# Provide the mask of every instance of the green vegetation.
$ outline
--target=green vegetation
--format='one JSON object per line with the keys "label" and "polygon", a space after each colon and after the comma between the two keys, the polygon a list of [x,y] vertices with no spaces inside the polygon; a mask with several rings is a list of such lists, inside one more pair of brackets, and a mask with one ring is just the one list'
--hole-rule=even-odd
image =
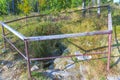
{"label": "green vegetation", "polygon": [[18,4],[18,8],[26,15],[29,14],[32,8],[30,4],[29,5],[29,0],[24,0]]}
{"label": "green vegetation", "polygon": [[2,14],[6,14],[7,12],[6,8],[7,9],[6,3],[7,5],[6,0],[0,0],[0,16]]}
{"label": "green vegetation", "polygon": [[[105,21],[103,21],[107,18],[102,16],[98,19],[95,19],[95,16],[91,17],[84,18],[80,16],[78,12],[77,13],[67,14],[68,15],[64,14],[58,15],[48,16],[48,18],[44,17],[42,18],[40,17],[28,20],[26,25],[24,22],[24,20],[16,22],[13,24],[8,24],[14,28],[17,28],[18,26],[18,31],[26,36],[30,37],[31,36],[37,36],[48,35],[63,34],[74,33],[85,32],[101,30],[106,30],[107,28],[107,22]],[[56,45],[58,43],[64,44],[65,46],[69,47],[72,52],[74,53],[74,51],[79,50],[83,53],[84,53],[88,50],[88,51],[101,46],[106,45],[107,40],[107,36],[89,36],[85,37],[73,38],[57,40],[38,41],[34,42],[30,42],[30,48],[29,46],[30,54],[33,57],[41,57],[54,56],[51,54],[54,54],[56,52],[61,53]],[[23,45],[24,47],[24,43],[22,42],[17,38],[16,39],[14,35],[12,39],[12,41],[17,44],[15,45],[18,47],[24,52]],[[79,46],[73,48],[74,44],[82,46],[82,48],[86,50],[86,51],[79,49]],[[101,23],[98,22],[101,21]],[[72,43],[74,43],[73,44],[69,44]],[[20,24],[23,23],[22,25]],[[92,41],[95,40],[97,41]],[[105,15],[104,13],[103,15]],[[99,24],[96,24],[97,23]],[[10,35],[11,37],[11,34]],[[87,43],[84,43],[85,42]]]}
{"label": "green vegetation", "polygon": [[[0,14],[4,15],[5,14],[9,14],[11,13],[16,14],[20,14],[21,12],[25,14],[25,15],[31,12],[38,12],[43,13],[47,12],[47,13],[59,11],[60,12],[62,10],[66,10],[72,8],[81,7],[82,5],[82,0],[1,0],[0,3]],[[93,5],[92,2],[92,0],[86,0],[86,5]],[[101,3],[105,3],[104,4],[108,3],[107,0],[101,0]],[[96,0],[95,3],[94,1],[95,5],[97,4]]]}

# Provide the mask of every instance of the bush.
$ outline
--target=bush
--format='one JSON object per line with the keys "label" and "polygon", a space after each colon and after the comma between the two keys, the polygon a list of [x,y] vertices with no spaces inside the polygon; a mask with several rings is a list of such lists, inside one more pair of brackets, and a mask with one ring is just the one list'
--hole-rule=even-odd
{"label": "bush", "polygon": [[[41,22],[36,26],[32,26],[28,25],[28,26],[20,30],[20,32],[26,35],[27,36],[36,36],[49,35],[60,34],[61,33],[60,29],[61,25],[57,23],[45,22]],[[32,54],[31,55],[31,56],[38,57],[43,57],[52,56],[53,52],[57,49],[55,46],[56,43],[60,42],[60,40],[47,40],[45,41],[40,41],[30,42],[30,48],[29,46],[30,53],[34,53]]]}
{"label": "bush", "polygon": [[0,0],[0,15],[5,14],[7,14],[7,0]]}

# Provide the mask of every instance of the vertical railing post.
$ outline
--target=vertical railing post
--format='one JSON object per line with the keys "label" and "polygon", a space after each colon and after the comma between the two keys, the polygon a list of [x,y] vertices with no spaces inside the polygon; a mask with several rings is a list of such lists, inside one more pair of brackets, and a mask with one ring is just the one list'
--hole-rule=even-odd
{"label": "vertical railing post", "polygon": [[4,48],[6,51],[6,42],[5,37],[4,39],[5,33],[4,26],[2,24],[2,34],[4,42]]}
{"label": "vertical railing post", "polygon": [[112,38],[112,34],[108,34],[108,53],[107,66],[107,71],[111,70],[110,69],[110,62],[111,50],[111,46]]}
{"label": "vertical railing post", "polygon": [[[108,35],[108,54],[107,67],[107,71],[109,71],[110,67],[110,62],[111,50],[112,37],[112,32],[109,34]],[[109,5],[108,8],[108,30],[111,30],[112,31],[112,22],[111,9]]]}
{"label": "vertical railing post", "polygon": [[28,48],[28,41],[27,40],[23,41],[25,42],[25,51],[27,59],[27,63],[28,75],[28,80],[32,80],[31,72],[30,67],[30,60]]}

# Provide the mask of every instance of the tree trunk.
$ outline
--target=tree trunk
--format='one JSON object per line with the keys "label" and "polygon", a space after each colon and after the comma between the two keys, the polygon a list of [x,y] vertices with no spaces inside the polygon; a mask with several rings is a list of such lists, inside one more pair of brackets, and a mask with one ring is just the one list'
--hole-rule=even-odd
{"label": "tree trunk", "polygon": [[14,15],[14,10],[15,12],[14,8],[15,10],[14,0],[12,0],[12,11]]}
{"label": "tree trunk", "polygon": [[95,0],[92,0],[92,5],[94,8],[95,4]]}
{"label": "tree trunk", "polygon": [[98,9],[97,12],[99,18],[100,16],[100,0],[97,0]]}
{"label": "tree trunk", "polygon": [[86,11],[86,0],[81,0],[83,1],[82,4],[82,10],[83,8],[82,16],[85,17]]}

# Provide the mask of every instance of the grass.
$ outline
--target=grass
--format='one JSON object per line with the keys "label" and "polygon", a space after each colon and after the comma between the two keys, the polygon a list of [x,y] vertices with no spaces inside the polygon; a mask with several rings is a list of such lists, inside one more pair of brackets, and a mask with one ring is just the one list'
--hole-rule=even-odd
{"label": "grass", "polygon": [[[98,22],[96,18],[93,23],[90,17],[88,20],[88,18],[86,19],[81,22],[77,21],[79,22],[70,21],[64,22],[65,21],[53,22],[46,22],[48,21],[44,22],[45,21],[41,22],[37,23],[39,24],[34,24],[34,26],[28,25],[26,27],[19,29],[19,33],[20,32],[25,35],[28,36],[33,36],[50,35],[58,34],[71,33],[86,32],[93,31],[102,30],[106,28],[107,27],[103,23],[99,24],[96,24],[96,22]],[[87,51],[87,49],[91,49],[96,47],[100,47],[100,45],[104,43],[101,42],[104,41],[105,43],[105,39],[103,37],[107,38],[105,37],[107,36],[86,36],[88,37],[83,37],[74,39],[74,38],[62,40],[54,40],[44,41],[38,42],[40,41],[35,42],[31,42],[31,44],[30,44],[32,47],[30,47],[31,52],[36,53],[34,54],[38,54],[34,56],[36,57],[40,57],[40,56],[42,57],[52,54],[53,51],[56,50],[55,44],[58,42],[60,42],[64,43],[68,46],[69,45],[71,44],[67,44],[65,43],[68,43],[67,40],[68,40],[72,42],[76,42],[75,43],[80,45],[86,49]],[[94,42],[93,40],[95,39],[96,41]],[[99,41],[100,39],[101,43]],[[36,47],[33,47],[34,45]],[[98,26],[99,28],[96,27]],[[85,41],[86,43],[84,43]],[[47,42],[47,46],[46,44]],[[87,47],[86,45],[87,44]]]}
{"label": "grass", "polygon": [[[15,29],[19,28],[18,29],[18,31],[26,36],[33,36],[50,35],[61,34],[70,33],[74,33],[85,32],[94,31],[103,30],[107,29],[106,16],[105,19],[102,15],[100,18],[95,18],[95,16],[91,17],[84,18],[80,16],[78,12],[77,13],[67,14],[67,20],[65,14],[64,17],[61,15],[48,16],[48,18],[46,17],[41,18],[27,19],[27,25],[24,20],[19,21],[8,25],[12,26]],[[74,45],[69,43],[68,41],[75,43],[75,44],[82,46],[83,49],[88,50],[99,47],[105,45],[106,45],[106,39],[105,41],[106,36],[84,36],[86,37],[74,38],[65,39],[57,40],[52,40],[42,41],[30,42],[30,46],[29,48],[31,56],[36,57],[45,57],[53,54],[54,51],[58,50],[58,48],[54,46],[59,42],[64,44],[70,48],[70,52],[71,50],[73,54],[75,52],[73,51],[79,50],[81,51],[81,49],[79,49],[79,46],[78,47],[74,47]],[[24,43],[23,43],[17,38],[13,35],[11,40],[16,43],[17,47],[19,47],[24,53],[23,49]],[[7,36],[11,37],[11,34]],[[83,53],[86,51],[82,51]],[[61,19],[62,16],[62,21]],[[10,18],[5,18],[8,19]],[[100,23],[98,22],[101,21]]]}

